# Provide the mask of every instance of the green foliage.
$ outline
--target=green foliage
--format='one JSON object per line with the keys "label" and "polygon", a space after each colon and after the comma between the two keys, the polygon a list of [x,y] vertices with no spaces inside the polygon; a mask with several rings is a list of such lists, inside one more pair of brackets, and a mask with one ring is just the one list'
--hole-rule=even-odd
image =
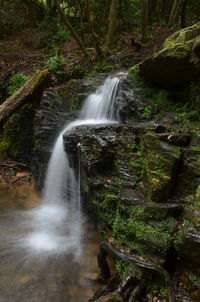
{"label": "green foliage", "polygon": [[[176,115],[175,119],[180,125],[189,127],[191,126],[191,122],[195,121],[199,121],[199,113],[195,110],[190,110],[192,111],[185,112],[181,112]],[[180,109],[180,108],[178,108],[177,110],[179,113]]]}
{"label": "green foliage", "polygon": [[183,127],[186,129],[194,129],[195,125],[198,126],[200,119],[199,109],[200,99],[199,94],[200,92],[199,87],[199,83],[193,82],[190,87],[182,91],[172,91],[164,89],[159,89],[151,85],[145,81],[142,77],[139,72],[139,68],[137,65],[129,70],[129,76],[133,84],[134,89],[136,92],[143,100],[146,104],[143,114],[144,117],[148,119],[153,116],[159,119],[164,117],[166,114],[166,112],[175,112],[173,117],[174,123]]}
{"label": "green foliage", "polygon": [[118,205],[119,198],[118,194],[117,194],[113,192],[106,193],[102,192],[103,193],[99,194],[99,198],[97,202],[98,210],[98,214],[104,222],[105,220],[107,224],[107,225],[111,226],[114,220],[116,209]]}
{"label": "green foliage", "polygon": [[151,118],[153,110],[152,106],[146,106],[143,113],[143,116],[147,118],[147,119]]}
{"label": "green foliage", "polygon": [[167,298],[168,298],[169,294],[168,288],[167,287],[163,287],[162,285],[162,287],[154,283],[150,282],[147,281],[147,291],[153,295],[153,296],[157,296],[162,299]]}
{"label": "green foliage", "polygon": [[[172,237],[171,233],[174,229],[174,223],[170,230],[168,227],[169,222],[168,220],[152,225],[146,221],[145,209],[141,207],[137,206],[129,206],[128,210],[126,210],[121,207],[120,210],[118,207],[113,225],[113,233],[117,240],[124,244],[125,244],[131,248],[138,248],[140,252],[144,252],[147,248],[146,243],[152,242],[159,251],[164,254],[171,243]],[[123,214],[126,213],[126,215]]]}
{"label": "green foliage", "polygon": [[116,267],[120,274],[120,276],[121,280],[122,280],[126,279],[129,274],[131,273],[133,275],[138,279],[140,279],[142,275],[142,271],[136,266],[136,264],[132,262],[133,263],[125,263],[125,262],[121,260],[116,262]]}
{"label": "green foliage", "polygon": [[108,193],[107,195],[106,193],[102,204],[101,205],[102,208],[105,209],[109,209],[109,208],[114,206],[115,208],[118,202],[119,198],[120,197],[116,194],[112,193]]}
{"label": "green foliage", "polygon": [[134,144],[133,148],[134,148],[136,152],[133,154],[135,155],[134,158],[132,156],[129,163],[130,167],[132,167],[134,174],[136,177],[137,182],[141,182],[141,180],[142,180],[146,163],[146,159],[144,155],[143,149],[144,149],[143,141],[141,141],[139,145],[135,144]]}
{"label": "green foliage", "polygon": [[40,138],[36,138],[34,142],[34,151],[39,151],[41,148],[42,144],[42,140]]}
{"label": "green foliage", "polygon": [[47,60],[46,64],[55,75],[60,76],[64,73],[64,66],[66,63],[66,59],[62,56],[54,55],[56,56],[51,57]]}
{"label": "green foliage", "polygon": [[10,79],[8,88],[7,88],[9,96],[10,95],[14,94],[17,90],[25,84],[29,78],[29,77],[24,74],[23,72],[21,72],[14,74]]}
{"label": "green foliage", "polygon": [[174,240],[174,246],[175,246],[177,250],[181,250],[182,248],[182,246],[186,237],[187,230],[188,228],[193,227],[193,225],[190,221],[186,220],[184,220],[179,231],[178,231]]}
{"label": "green foliage", "polygon": [[134,30],[138,28],[140,23],[140,9],[141,7],[140,2],[142,1],[138,0],[126,0],[122,2],[121,12],[122,18],[120,25],[124,27],[122,28],[128,28],[129,25],[130,27],[130,23],[133,26]]}

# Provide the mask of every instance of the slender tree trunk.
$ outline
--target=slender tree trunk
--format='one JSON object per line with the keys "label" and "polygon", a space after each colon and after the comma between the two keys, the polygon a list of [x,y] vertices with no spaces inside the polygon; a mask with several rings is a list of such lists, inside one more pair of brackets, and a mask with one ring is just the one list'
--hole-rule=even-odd
{"label": "slender tree trunk", "polygon": [[168,23],[168,26],[171,27],[173,23],[174,23],[178,16],[182,2],[182,0],[174,0],[174,1],[170,15]]}
{"label": "slender tree trunk", "polygon": [[188,3],[188,0],[183,0],[182,6],[181,9],[181,28],[185,28],[186,26],[186,11]]}
{"label": "slender tree trunk", "polygon": [[90,0],[86,0],[86,13],[88,21],[89,29],[91,33],[94,40],[95,46],[96,51],[97,55],[102,55],[102,53],[99,43],[99,37],[96,33],[94,29],[93,19],[91,13],[90,4]]}
{"label": "slender tree trunk", "polygon": [[113,47],[115,42],[115,37],[118,18],[119,4],[119,0],[112,0],[110,5],[109,18],[109,22],[107,34],[106,39],[106,48],[109,49]]}
{"label": "slender tree trunk", "polygon": [[148,20],[148,14],[149,0],[142,0],[141,3],[142,7],[141,5],[141,26],[142,40],[144,40],[146,36],[147,32]]}
{"label": "slender tree trunk", "polygon": [[60,5],[60,0],[55,0],[56,6],[61,17],[61,18],[66,26],[70,31],[72,35],[76,41],[82,51],[87,55],[88,55],[84,44],[81,38],[78,34],[77,32],[70,22],[67,16],[67,15],[64,14],[63,10]]}

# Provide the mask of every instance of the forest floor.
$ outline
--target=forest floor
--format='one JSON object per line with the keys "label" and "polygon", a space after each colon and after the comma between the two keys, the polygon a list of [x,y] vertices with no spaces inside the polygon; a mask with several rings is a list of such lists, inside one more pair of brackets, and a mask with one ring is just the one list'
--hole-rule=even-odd
{"label": "forest floor", "polygon": [[[69,73],[72,77],[81,77],[82,70],[94,69],[96,62],[98,62],[97,72],[110,71],[108,67],[112,66],[116,70],[120,68],[127,68],[133,65],[142,59],[152,54],[160,49],[166,37],[170,35],[170,29],[158,27],[151,31],[151,38],[149,38],[147,42],[143,43],[139,49],[134,46],[135,37],[132,31],[124,32],[123,37],[119,40],[117,48],[114,53],[102,58],[96,60],[94,52],[91,49],[91,59],[89,63],[80,52],[76,44],[73,40],[65,42],[59,50],[53,49],[54,48],[41,47],[44,43],[46,38],[41,39],[41,33],[36,29],[26,29],[16,34],[11,35],[5,38],[0,40],[0,95],[4,99],[8,96],[6,92],[6,88],[9,84],[9,80],[12,74],[19,72],[22,72],[29,76],[33,75],[34,72],[45,67],[48,58],[57,54],[62,54],[66,59],[65,71]],[[104,62],[109,59],[110,61]]]}

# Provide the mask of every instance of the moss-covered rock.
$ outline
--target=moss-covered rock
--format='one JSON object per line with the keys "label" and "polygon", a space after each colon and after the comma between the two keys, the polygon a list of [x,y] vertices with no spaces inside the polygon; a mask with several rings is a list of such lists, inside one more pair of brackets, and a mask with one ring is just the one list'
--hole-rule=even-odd
{"label": "moss-covered rock", "polygon": [[172,189],[173,183],[175,176],[176,170],[180,157],[180,148],[171,145],[165,142],[160,141],[156,135],[150,133],[145,136],[144,141],[145,162],[144,167],[144,175],[143,182],[146,194],[149,200],[160,202],[166,202]]}
{"label": "moss-covered rock", "polygon": [[193,25],[189,27],[188,27],[176,32],[167,38],[164,43],[164,48],[169,48],[175,45],[176,44],[180,43],[181,44],[185,43],[199,36],[200,34],[200,23],[197,23]]}
{"label": "moss-covered rock", "polygon": [[193,147],[185,149],[182,155],[181,164],[180,168],[176,176],[176,185],[173,191],[173,199],[178,199],[182,204],[186,206],[186,207],[191,206],[199,205],[198,188],[200,184],[200,151],[193,146]]}
{"label": "moss-covered rock", "polygon": [[[199,46],[200,40],[199,36],[200,28],[200,23],[198,23],[192,27],[189,27],[174,34],[167,39],[162,50],[150,57],[145,60],[139,64],[139,69],[142,76],[149,81],[157,85],[161,88],[180,88],[184,87],[189,84],[191,80],[195,79],[200,76],[199,57],[200,57]],[[134,72],[130,69],[130,73]]]}
{"label": "moss-covered rock", "polygon": [[198,207],[192,206],[190,207],[185,210],[185,218],[189,221],[190,221],[192,225],[194,225],[196,228],[200,229],[200,208]]}

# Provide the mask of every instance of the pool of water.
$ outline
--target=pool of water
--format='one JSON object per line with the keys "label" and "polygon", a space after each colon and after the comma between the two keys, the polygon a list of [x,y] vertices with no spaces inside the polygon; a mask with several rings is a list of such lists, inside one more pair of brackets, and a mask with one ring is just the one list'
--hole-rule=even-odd
{"label": "pool of water", "polygon": [[[48,302],[52,301],[57,302],[86,302],[100,286],[98,279],[98,270],[96,257],[100,240],[99,236],[95,229],[94,225],[78,213],[64,204],[60,205],[58,208],[54,206],[46,208],[32,187],[29,186],[28,190],[23,187],[16,189],[13,185],[13,189],[5,186],[0,186],[0,302]],[[48,220],[44,219],[43,215],[48,215]]]}

